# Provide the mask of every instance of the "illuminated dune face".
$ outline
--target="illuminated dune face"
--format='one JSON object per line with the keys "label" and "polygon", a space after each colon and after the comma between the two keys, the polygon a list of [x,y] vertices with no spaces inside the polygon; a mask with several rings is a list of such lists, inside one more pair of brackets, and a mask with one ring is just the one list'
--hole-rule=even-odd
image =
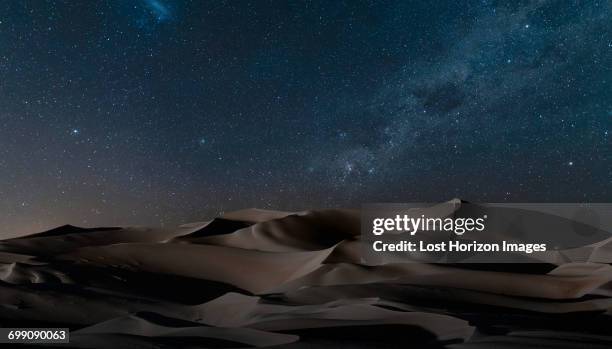
{"label": "illuminated dune face", "polygon": [[[424,344],[453,342],[469,345],[485,340],[529,343],[537,338],[542,343],[553,343],[559,323],[552,314],[563,314],[569,319],[585,312],[593,313],[587,322],[592,325],[604,320],[600,314],[612,306],[609,287],[612,280],[612,268],[607,264],[585,264],[539,265],[528,272],[516,265],[507,265],[502,273],[490,265],[444,265],[394,262],[367,266],[360,257],[359,210],[323,210],[297,213],[246,210],[228,214],[207,223],[189,224],[173,229],[119,228],[84,229],[68,226],[22,238],[2,241],[0,277],[3,282],[0,302],[4,309],[0,317],[25,326],[44,324],[72,327],[71,342],[77,347],[108,343],[129,334],[129,341],[117,342],[116,347],[147,344],[192,345],[267,346],[300,342],[321,345],[335,342],[377,345],[398,340]],[[529,339],[513,337],[509,328],[530,332],[542,325],[523,322],[526,315],[540,321],[549,320],[550,332],[535,334]],[[595,327],[579,326],[583,341],[609,339]],[[489,326],[510,327],[505,331],[487,334]],[[504,314],[504,323],[490,318],[491,313]],[[476,339],[471,337],[476,327],[483,333]]]}

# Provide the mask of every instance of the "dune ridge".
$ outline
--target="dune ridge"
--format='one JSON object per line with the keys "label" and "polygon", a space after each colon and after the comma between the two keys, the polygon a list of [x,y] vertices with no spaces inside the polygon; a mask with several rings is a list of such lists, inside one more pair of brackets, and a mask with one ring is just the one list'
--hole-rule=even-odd
{"label": "dune ridge", "polygon": [[557,256],[526,272],[517,266],[453,265],[404,263],[396,260],[366,265],[358,255],[361,247],[359,210],[317,210],[295,213],[249,209],[225,214],[209,221],[183,225],[175,229],[124,228],[82,228],[66,226],[42,233],[0,241],[0,320],[3,327],[71,327],[71,347],[85,348],[166,346],[184,348],[231,347],[255,346],[324,347],[340,342],[359,347],[416,343],[420,346],[466,348],[535,346],[556,343],[563,334],[568,339],[564,345],[612,345],[612,337],[607,329],[612,311],[612,267],[609,263],[610,242],[600,243],[591,263],[556,263]]}

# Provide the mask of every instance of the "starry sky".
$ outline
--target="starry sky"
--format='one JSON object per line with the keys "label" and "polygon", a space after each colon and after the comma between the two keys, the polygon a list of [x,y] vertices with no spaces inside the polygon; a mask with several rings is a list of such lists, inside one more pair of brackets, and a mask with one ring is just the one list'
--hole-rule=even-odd
{"label": "starry sky", "polygon": [[82,226],[137,225],[167,226],[203,220],[222,211],[250,207],[296,210],[318,207],[356,207],[365,202],[441,201],[456,197],[477,202],[609,202],[612,197],[612,2],[608,1],[323,1],[189,1],[165,0],[73,1],[22,0],[0,2],[0,233],[6,237],[69,223]]}

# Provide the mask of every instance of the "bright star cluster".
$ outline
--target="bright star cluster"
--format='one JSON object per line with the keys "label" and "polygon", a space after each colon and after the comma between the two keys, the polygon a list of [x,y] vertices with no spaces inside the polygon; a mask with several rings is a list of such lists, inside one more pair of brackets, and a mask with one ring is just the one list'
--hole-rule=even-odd
{"label": "bright star cluster", "polygon": [[612,198],[612,147],[609,132],[612,127],[612,3],[605,1],[397,1],[374,2],[184,1],[173,0],[87,1],[23,1],[5,1],[0,4],[0,232],[7,237],[69,223],[77,225],[169,225],[202,220],[221,211],[249,207],[297,210],[316,207],[357,206],[364,202],[439,201],[457,197],[476,202],[523,201],[549,202],[608,201]]}

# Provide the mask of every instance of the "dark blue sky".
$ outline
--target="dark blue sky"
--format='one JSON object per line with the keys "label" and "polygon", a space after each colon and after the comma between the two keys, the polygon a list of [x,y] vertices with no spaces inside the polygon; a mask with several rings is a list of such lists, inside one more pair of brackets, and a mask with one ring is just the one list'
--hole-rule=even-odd
{"label": "dark blue sky", "polygon": [[80,225],[171,224],[204,219],[220,211],[248,207],[287,209],[356,205],[374,201],[440,201],[455,197],[484,202],[515,201],[609,201],[612,196],[612,149],[609,132],[612,127],[612,4],[608,1],[404,1],[365,2],[313,1],[309,2],[128,0],[124,1],[8,1],[0,5],[0,220],[5,236],[68,223]]}

